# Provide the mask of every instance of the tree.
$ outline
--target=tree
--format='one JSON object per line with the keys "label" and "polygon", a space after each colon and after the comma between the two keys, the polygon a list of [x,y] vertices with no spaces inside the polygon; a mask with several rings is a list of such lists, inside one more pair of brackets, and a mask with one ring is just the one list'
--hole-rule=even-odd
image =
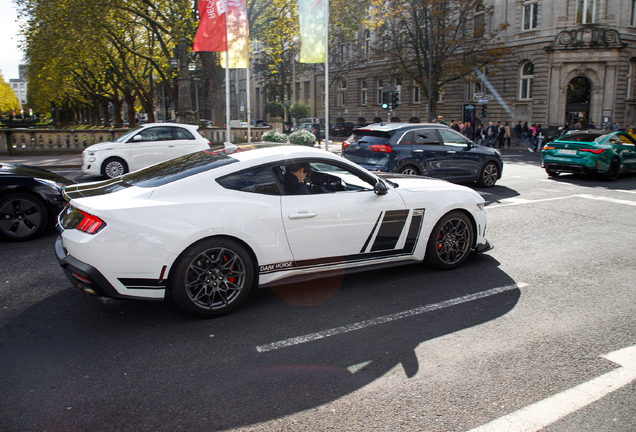
{"label": "tree", "polygon": [[281,117],[284,115],[285,109],[284,105],[279,102],[273,101],[269,101],[271,102],[266,103],[264,107],[264,111],[270,116],[273,117]]}
{"label": "tree", "polygon": [[[432,85],[431,100],[435,102],[447,83],[460,79],[477,82],[475,68],[483,72],[488,66],[491,70],[497,68],[502,57],[509,53],[500,36],[507,27],[505,23],[496,28],[488,29],[484,18],[493,12],[492,6],[486,8],[482,0],[388,0],[371,0],[371,6],[366,22],[367,27],[377,33],[381,42],[380,47],[374,49],[374,57],[385,60],[396,70],[395,78],[405,78],[421,88],[424,94],[428,93],[429,76]],[[433,66],[429,69],[429,55]]]}
{"label": "tree", "polygon": [[2,73],[0,71],[0,113],[6,113],[12,111],[16,111],[20,109],[20,104],[17,98],[10,85],[4,81]]}
{"label": "tree", "polygon": [[295,119],[306,118],[310,116],[310,106],[306,104],[300,102],[296,102],[290,106],[290,113],[291,117]]}

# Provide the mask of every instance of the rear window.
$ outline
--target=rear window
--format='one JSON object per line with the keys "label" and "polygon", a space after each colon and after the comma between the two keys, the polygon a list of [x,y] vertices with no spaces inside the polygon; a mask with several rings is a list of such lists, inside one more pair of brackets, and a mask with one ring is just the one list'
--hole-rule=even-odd
{"label": "rear window", "polygon": [[582,142],[593,142],[600,138],[604,137],[604,134],[592,133],[571,133],[560,138],[556,141]]}
{"label": "rear window", "polygon": [[352,142],[366,143],[373,144],[384,144],[388,142],[392,135],[387,132],[379,131],[371,131],[359,130],[354,133],[347,141]]}
{"label": "rear window", "polygon": [[133,172],[122,177],[122,182],[130,186],[147,187],[157,187],[226,165],[239,161],[222,153],[207,150],[199,152],[193,153],[186,155],[143,169]]}

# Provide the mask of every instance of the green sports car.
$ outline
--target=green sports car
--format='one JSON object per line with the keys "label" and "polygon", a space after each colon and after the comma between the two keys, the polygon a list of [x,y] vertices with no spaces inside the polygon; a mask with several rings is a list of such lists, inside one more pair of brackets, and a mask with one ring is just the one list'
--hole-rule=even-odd
{"label": "green sports car", "polygon": [[619,174],[636,171],[636,141],[625,132],[617,131],[594,130],[575,131],[547,144],[541,151],[542,165],[549,176],[557,176],[561,173],[601,173],[611,180],[616,180]]}

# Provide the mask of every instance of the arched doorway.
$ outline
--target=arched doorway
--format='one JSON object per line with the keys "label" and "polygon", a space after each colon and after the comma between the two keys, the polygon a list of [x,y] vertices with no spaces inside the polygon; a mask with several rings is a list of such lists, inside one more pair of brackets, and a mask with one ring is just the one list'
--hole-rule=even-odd
{"label": "arched doorway", "polygon": [[586,128],[589,122],[589,118],[591,91],[591,83],[586,77],[579,76],[572,79],[568,84],[567,92],[566,115],[566,121],[569,122],[570,127],[579,122],[581,123],[583,128]]}

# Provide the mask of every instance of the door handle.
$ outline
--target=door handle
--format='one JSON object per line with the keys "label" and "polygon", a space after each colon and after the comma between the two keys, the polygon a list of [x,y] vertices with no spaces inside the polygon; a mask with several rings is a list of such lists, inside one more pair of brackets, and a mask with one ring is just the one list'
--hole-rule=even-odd
{"label": "door handle", "polygon": [[288,214],[290,215],[288,216],[290,220],[303,219],[309,219],[314,217],[318,215],[317,214],[312,212],[311,213],[306,211],[301,211],[297,213]]}
{"label": "door handle", "polygon": [[451,150],[447,151],[448,154],[455,154],[458,152]]}
{"label": "door handle", "polygon": [[417,150],[413,150],[413,153],[423,153],[423,150],[419,149],[415,149]]}

